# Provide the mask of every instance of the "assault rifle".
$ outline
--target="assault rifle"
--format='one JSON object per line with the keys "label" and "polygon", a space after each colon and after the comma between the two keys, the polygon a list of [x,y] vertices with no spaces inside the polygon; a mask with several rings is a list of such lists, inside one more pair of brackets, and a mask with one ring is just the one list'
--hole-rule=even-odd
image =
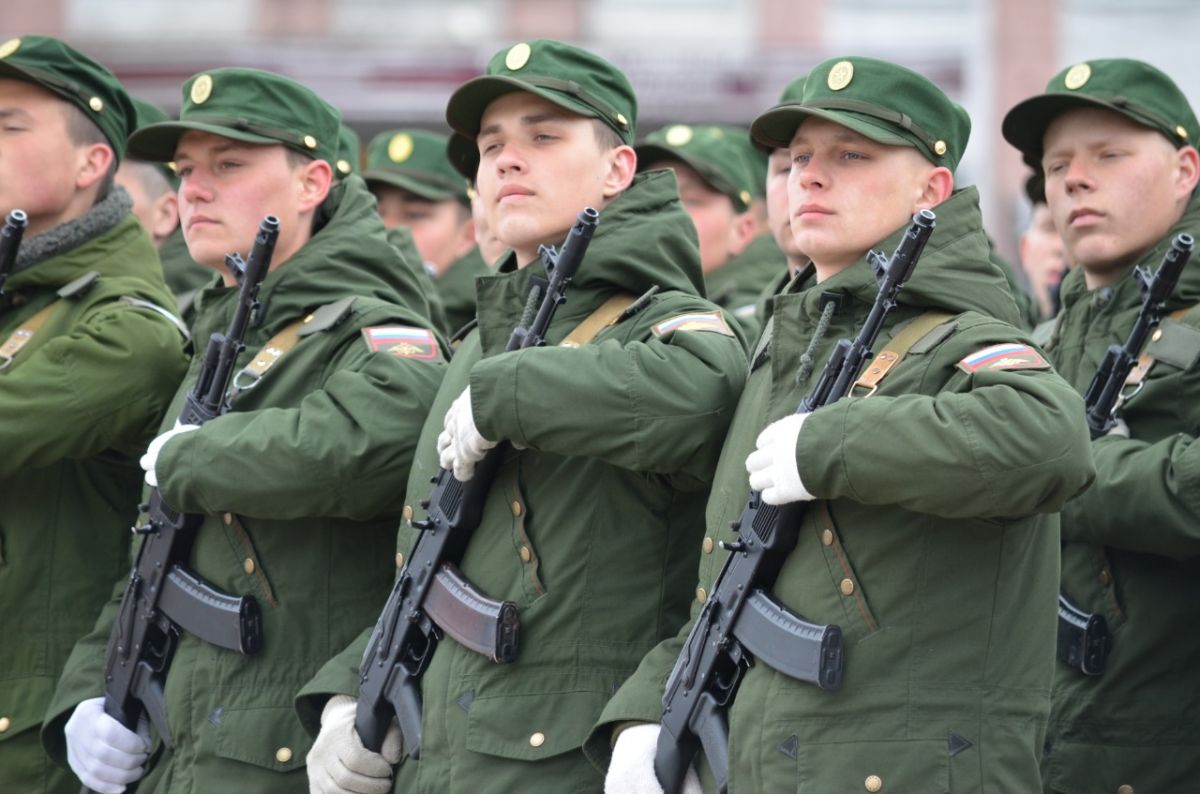
{"label": "assault rifle", "polygon": [[[655,763],[656,776],[667,794],[679,792],[696,752],[703,749],[720,791],[726,792],[728,772],[728,711],[743,677],[756,659],[785,674],[825,690],[837,690],[842,684],[844,656],[841,627],[811,623],[777,601],[770,593],[784,560],[796,545],[806,506],[802,501],[777,506],[764,503],[759,492],[753,490],[739,519],[730,524],[738,534],[736,542],[720,544],[730,553],[685,642],[666,685]],[[855,340],[839,340],[811,393],[803,399],[797,413],[809,413],[848,394],[863,365],[871,358],[873,345],[905,282],[909,278],[933,230],[935,217],[930,210],[917,213],[889,261],[874,250],[867,256],[881,289]]]}
{"label": "assault rifle", "polygon": [[[1144,266],[1135,267],[1134,274],[1144,295],[1142,305],[1124,345],[1110,345],[1085,395],[1086,420],[1093,440],[1106,435],[1117,423],[1116,412],[1128,397],[1123,390],[1147,340],[1167,314],[1166,305],[1193,250],[1195,241],[1191,235],[1180,233],[1174,239],[1154,275]],[[1058,603],[1057,655],[1060,662],[1087,675],[1100,675],[1104,672],[1111,636],[1104,616],[1086,612],[1064,594],[1060,593]]]}
{"label": "assault rifle", "polygon": [[4,286],[15,265],[18,251],[27,223],[27,216],[25,212],[19,209],[14,209],[7,215],[5,223],[0,232],[0,297],[4,296]]}
{"label": "assault rifle", "polygon": [[[475,588],[457,567],[482,516],[483,507],[507,445],[501,444],[491,449],[477,465],[472,479],[460,482],[449,469],[442,469],[432,478],[433,488],[429,497],[420,503],[428,517],[411,525],[421,533],[393,588],[368,643],[362,662],[355,727],[366,749],[379,752],[393,716],[398,720],[406,754],[419,759],[422,738],[420,681],[443,634],[500,664],[517,659],[519,622],[515,603],[495,601]],[[583,209],[559,252],[543,245],[539,252],[549,280],[544,287],[534,281],[522,320],[508,340],[505,352],[542,345],[555,310],[566,301],[566,289],[581,263],[600,217],[596,209]]]}
{"label": "assault rifle", "polygon": [[[262,642],[261,611],[253,596],[238,597],[222,592],[186,568],[202,515],[181,513],[168,505],[157,487],[151,487],[146,524],[132,530],[143,538],[107,645],[105,661],[105,712],[131,730],[136,730],[139,719],[144,712],[169,751],[175,749],[166,718],[163,692],[165,679],[181,634],[185,631],[219,647],[247,655],[259,652]],[[268,215],[261,223],[248,261],[235,254],[226,256],[226,264],[240,282],[236,309],[227,333],[212,333],[195,385],[187,395],[178,419],[179,424],[202,424],[229,410],[226,394],[251,316],[258,307],[257,292],[269,269],[279,230],[279,219]]]}

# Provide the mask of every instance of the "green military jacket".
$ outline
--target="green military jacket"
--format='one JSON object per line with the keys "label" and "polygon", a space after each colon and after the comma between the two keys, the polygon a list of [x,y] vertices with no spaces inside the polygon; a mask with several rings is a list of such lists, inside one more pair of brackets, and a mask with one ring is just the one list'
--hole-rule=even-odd
{"label": "green military jacket", "polygon": [[[1092,474],[1079,397],[1028,347],[1020,360],[971,369],[967,357],[999,343],[1027,344],[1001,273],[989,262],[974,188],[960,191],[937,208],[936,230],[876,345],[877,353],[903,324],[935,308],[955,315],[916,344],[870,396],[860,392],[811,413],[800,431],[796,453],[801,480],[818,498],[806,510],[797,546],[784,563],[773,594],[784,604],[815,623],[840,625],[845,637],[845,683],[839,691],[824,691],[758,664],[747,672],[730,712],[730,792],[967,792],[1035,792],[1054,661],[1054,599],[1057,585],[1058,508],[1087,484]],[[771,325],[761,338],[714,478],[693,615],[710,591],[727,554],[714,541],[734,541],[730,523],[739,516],[750,493],[745,463],[763,427],[793,412],[812,387],[837,339],[855,336],[878,290],[865,259],[817,285],[809,266],[774,301]],[[600,763],[607,762],[613,725],[629,720],[658,721],[665,682],[687,630],[654,650],[611,701],[586,749]],[[838,301],[831,326],[817,346],[815,370],[797,386],[798,361],[810,342],[825,300]],[[899,233],[878,246],[892,252]]]}
{"label": "green military jacket", "polygon": [[446,313],[446,329],[448,334],[455,334],[475,317],[475,278],[490,272],[489,263],[485,262],[476,246],[467,254],[453,263],[436,281],[437,289]]}
{"label": "green military jacket", "polygon": [[710,300],[733,314],[734,318],[743,328],[750,342],[755,339],[763,321],[757,314],[757,302],[765,287],[787,271],[787,258],[770,234],[760,234],[754,238],[747,248],[720,268],[705,275],[706,290]]}
{"label": "green military jacket", "polygon": [[449,333],[445,310],[436,284],[424,265],[409,228],[401,226],[387,230],[387,238],[390,244],[398,250],[404,267],[402,295],[406,304],[414,308],[423,307],[422,313],[430,318],[436,328],[448,335]]}
{"label": "green military jacket", "polygon": [[[152,244],[130,211],[125,191],[117,189],[85,216],[26,240],[0,306],[0,345],[47,306],[53,306],[46,322],[0,370],[0,438],[5,453],[0,458],[0,705],[0,791],[40,791],[45,758],[35,736],[59,674],[75,642],[89,631],[114,582],[127,568],[130,524],[136,515],[142,473],[136,461],[152,437],[186,366],[183,334],[155,309],[133,305],[128,300],[140,300],[172,312],[175,306],[162,278]],[[96,278],[61,299],[57,292],[89,273]]]}
{"label": "green military jacket", "polygon": [[[1156,360],[1141,390],[1118,411],[1129,427],[1132,438],[1104,437],[1091,444],[1097,473],[1095,486],[1062,509],[1062,588],[1083,609],[1105,616],[1113,637],[1104,675],[1091,677],[1057,665],[1048,752],[1043,771],[1046,790],[1065,793],[1111,791],[1128,784],[1136,791],[1186,791],[1194,789],[1200,768],[1200,723],[1192,706],[1200,701],[1200,640],[1193,628],[1200,619],[1200,447],[1194,442],[1200,419],[1200,311],[1190,311],[1179,321],[1167,319],[1146,349]],[[1088,291],[1082,270],[1076,267],[1063,281],[1063,307],[1047,350],[1059,371],[1081,393],[1085,392],[1108,346],[1125,343],[1143,298],[1131,270],[1108,287]],[[1200,199],[1193,198],[1182,220],[1140,262],[1154,271],[1172,239],[1179,231],[1200,235]],[[1183,273],[1167,308],[1176,311],[1200,304],[1200,264],[1193,259]]]}
{"label": "green military jacket", "polygon": [[[391,583],[389,561],[402,505],[400,483],[406,479],[419,430],[444,371],[438,339],[427,331],[428,319],[399,301],[403,271],[361,179],[354,176],[335,186],[313,237],[299,252],[268,275],[261,288],[261,318],[250,327],[239,365],[248,364],[277,332],[312,313],[298,344],[251,387],[234,393],[231,411],[165,444],[156,467],[163,499],[177,509],[206,516],[194,544],[192,570],[229,594],[253,596],[261,605],[264,642],[260,654],[248,658],[183,635],[166,683],[165,704],[177,751],[161,755],[138,787],[138,792],[293,792],[305,787],[304,759],[311,743],[292,710],[293,694],[375,614]],[[101,693],[103,652],[116,606],[111,602],[90,635],[76,646],[49,710],[42,740],[56,759],[64,756],[63,723],[76,703]],[[193,362],[163,427],[170,426],[196,374],[206,339],[229,326],[237,291],[215,286],[198,296]],[[409,328],[422,341],[390,349],[371,343],[379,328]]]}
{"label": "green military jacket", "polygon": [[[606,701],[645,653],[684,622],[704,503],[720,444],[746,372],[744,346],[716,307],[702,299],[697,245],[670,171],[640,174],[629,189],[602,211],[598,230],[548,334],[548,347],[500,355],[521,315],[537,263],[518,271],[511,255],[498,274],[478,278],[479,325],[458,348],[423,432],[407,490],[410,505],[425,497],[439,465],[435,442],[450,403],[470,384],[476,422],[484,438],[509,439],[523,449],[509,448],[461,567],[466,576],[493,597],[515,601],[521,613],[521,651],[516,663],[498,666],[447,638],[439,646],[423,679],[424,716],[422,756],[400,765],[397,792],[494,791],[550,792],[602,790],[603,782],[579,748]],[[589,344],[571,350],[556,345],[615,292],[643,293],[654,284],[662,289],[643,311],[603,331]],[[306,694],[355,693],[359,644],[306,689]],[[322,699],[304,697],[299,704],[314,728]],[[416,536],[407,521],[400,529],[399,549],[407,557]],[[694,318],[692,331],[663,325],[686,315]]]}
{"label": "green military jacket", "polygon": [[175,296],[185,321],[190,325],[194,312],[193,304],[198,293],[215,281],[214,271],[195,262],[188,251],[181,226],[165,239],[158,251],[163,273],[169,288]]}

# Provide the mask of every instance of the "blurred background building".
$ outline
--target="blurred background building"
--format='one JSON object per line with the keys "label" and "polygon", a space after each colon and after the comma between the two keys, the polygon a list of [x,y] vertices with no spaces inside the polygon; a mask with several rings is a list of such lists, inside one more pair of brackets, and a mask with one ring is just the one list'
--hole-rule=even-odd
{"label": "blurred background building", "polygon": [[1147,60],[1171,74],[1195,103],[1200,94],[1200,51],[1194,39],[1200,28],[1200,0],[626,0],[5,0],[0,15],[0,40],[27,32],[57,35],[110,66],[135,94],[177,111],[182,81],[199,70],[226,65],[254,66],[287,74],[311,86],[336,106],[365,139],[379,130],[400,124],[444,128],[444,102],[457,85],[480,72],[491,53],[518,40],[549,36],[571,41],[598,52],[625,70],[639,95],[641,132],[672,121],[746,123],[775,102],[784,84],[822,59],[841,54],[869,55],[898,61],[928,75],[969,110],[974,124],[971,142],[959,172],[959,184],[978,184],[989,229],[1003,253],[1012,259],[1027,209],[1021,186],[1027,172],[998,132],[1006,109],[1036,91],[1061,67],[1089,58],[1123,56]]}

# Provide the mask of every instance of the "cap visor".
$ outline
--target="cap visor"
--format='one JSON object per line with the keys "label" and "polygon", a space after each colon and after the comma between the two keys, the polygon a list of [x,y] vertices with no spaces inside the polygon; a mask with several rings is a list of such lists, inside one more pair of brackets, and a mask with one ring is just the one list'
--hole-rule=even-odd
{"label": "cap visor", "polygon": [[638,172],[642,172],[659,163],[680,162],[689,167],[699,175],[712,190],[728,197],[737,205],[743,204],[738,191],[709,163],[674,149],[656,144],[644,144],[636,147]]}
{"label": "cap visor", "polygon": [[221,125],[190,121],[176,121],[149,125],[134,132],[129,138],[127,144],[127,154],[137,159],[155,162],[168,162],[174,160],[179,139],[188,131],[200,131],[247,143],[267,145],[275,144],[286,145],[280,140]]}
{"label": "cap visor", "polygon": [[916,147],[912,141],[892,131],[875,120],[863,115],[845,111],[834,111],[796,105],[782,105],[767,111],[755,119],[751,127],[752,140],[770,148],[787,148],[799,127],[806,118],[815,117],[827,120],[856,132],[871,140],[886,145]]}
{"label": "cap visor", "polygon": [[[1125,111],[1107,102],[1082,95],[1051,93],[1031,97],[1014,106],[1005,116],[1002,123],[1002,135],[1009,143],[1022,152],[1025,162],[1040,170],[1045,132],[1056,117],[1067,110],[1083,107],[1098,107],[1108,109],[1132,119]],[[1134,118],[1139,124],[1143,122]]]}
{"label": "cap visor", "polygon": [[536,86],[520,79],[490,74],[470,80],[454,92],[447,104],[446,117],[449,126],[460,134],[472,140],[478,135],[483,114],[489,104],[500,96],[519,91],[529,92],[573,113],[590,118],[599,118],[598,114],[588,106],[561,93]]}
{"label": "cap visor", "polygon": [[457,193],[439,186],[433,186],[412,176],[394,171],[378,169],[364,170],[360,176],[369,183],[378,182],[405,190],[421,198],[432,201],[440,201],[454,199],[466,201],[465,185],[462,193]]}

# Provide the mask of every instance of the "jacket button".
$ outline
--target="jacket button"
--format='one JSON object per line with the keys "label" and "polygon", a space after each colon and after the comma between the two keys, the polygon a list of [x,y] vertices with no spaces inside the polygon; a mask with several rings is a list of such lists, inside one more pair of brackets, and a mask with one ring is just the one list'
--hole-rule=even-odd
{"label": "jacket button", "polygon": [[882,779],[876,775],[870,775],[865,779],[864,784],[866,791],[874,793],[882,790],[883,784]]}
{"label": "jacket button", "polygon": [[715,546],[714,540],[710,537],[706,537],[703,541],[702,546],[703,553],[707,554],[711,554]]}
{"label": "jacket button", "polygon": [[243,568],[246,574],[254,574],[256,567],[254,560],[251,558],[246,558],[243,563]]}
{"label": "jacket button", "polygon": [[843,595],[849,596],[853,594],[855,589],[855,583],[849,578],[845,578],[840,583],[840,590]]}
{"label": "jacket button", "polygon": [[1102,586],[1106,588],[1110,585],[1111,579],[1111,575],[1107,569],[1102,569],[1099,575],[1099,581]]}
{"label": "jacket button", "polygon": [[528,546],[523,545],[520,550],[520,556],[523,562],[527,563],[531,561],[532,557],[532,553]]}
{"label": "jacket button", "polygon": [[530,736],[529,741],[530,746],[534,748],[539,748],[545,743],[545,735],[541,732],[535,732]]}
{"label": "jacket button", "polygon": [[395,556],[395,563],[397,568],[403,568],[404,562],[404,556],[402,552],[397,552]]}
{"label": "jacket button", "polygon": [[233,514],[230,512],[224,512],[222,516],[223,523],[228,526],[233,524]]}
{"label": "jacket button", "polygon": [[825,528],[822,533],[821,538],[823,545],[828,546],[832,546],[834,538],[833,534],[831,529]]}
{"label": "jacket button", "polygon": [[6,717],[0,717],[0,733],[7,732],[11,726],[11,722],[10,718]]}
{"label": "jacket button", "polygon": [[523,509],[522,504],[518,501],[514,501],[511,507],[512,513],[514,517],[520,517],[522,513]]}
{"label": "jacket button", "polygon": [[707,599],[707,594],[704,588],[697,588],[696,593],[696,599],[700,604],[704,604]]}
{"label": "jacket button", "polygon": [[411,521],[413,517],[414,513],[413,509],[411,505],[405,505],[402,512],[403,519],[407,521]]}
{"label": "jacket button", "polygon": [[292,759],[293,753],[291,749],[287,747],[281,747],[276,751],[275,756],[276,760],[280,763],[287,763]]}
{"label": "jacket button", "polygon": [[1122,784],[1117,790],[1117,794],[1135,794],[1133,786],[1126,784]]}

